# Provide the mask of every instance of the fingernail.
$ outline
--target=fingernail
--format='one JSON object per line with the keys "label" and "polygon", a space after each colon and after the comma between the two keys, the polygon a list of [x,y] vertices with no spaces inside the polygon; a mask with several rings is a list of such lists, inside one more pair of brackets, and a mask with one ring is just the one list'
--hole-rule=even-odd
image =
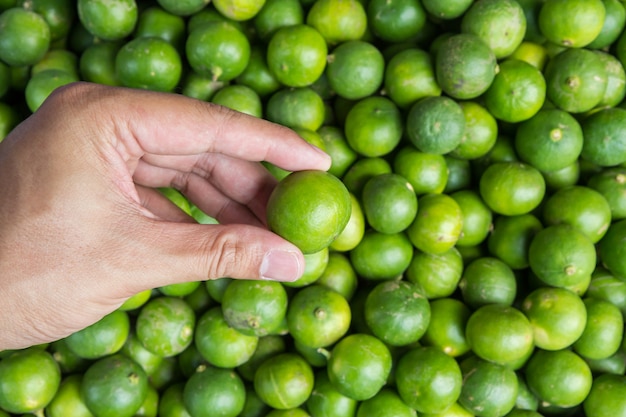
{"label": "fingernail", "polygon": [[270,280],[289,282],[292,282],[299,278],[303,272],[297,254],[294,252],[279,250],[272,250],[264,255],[260,270],[261,279]]}

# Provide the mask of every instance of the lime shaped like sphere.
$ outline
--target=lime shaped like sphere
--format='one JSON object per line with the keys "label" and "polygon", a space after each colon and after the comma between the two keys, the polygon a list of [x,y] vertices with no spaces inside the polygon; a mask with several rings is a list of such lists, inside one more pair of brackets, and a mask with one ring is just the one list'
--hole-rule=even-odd
{"label": "lime shaped like sphere", "polygon": [[350,217],[351,209],[351,200],[349,192],[343,183],[335,176],[324,171],[306,170],[291,173],[278,184],[270,196],[267,207],[267,222],[271,230],[299,247],[303,253],[313,253],[328,247],[335,238],[346,226]]}

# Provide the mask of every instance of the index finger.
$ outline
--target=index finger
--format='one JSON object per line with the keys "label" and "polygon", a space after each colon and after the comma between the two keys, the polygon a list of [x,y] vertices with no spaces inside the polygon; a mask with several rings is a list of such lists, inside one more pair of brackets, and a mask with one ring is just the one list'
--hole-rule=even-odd
{"label": "index finger", "polygon": [[93,86],[90,94],[97,94],[101,105],[107,107],[108,114],[114,115],[113,120],[116,130],[117,139],[122,140],[127,151],[134,157],[139,158],[145,154],[166,155],[181,155],[200,156],[206,153],[219,153],[250,161],[267,161],[287,170],[319,169],[326,170],[330,167],[330,157],[318,148],[308,143],[292,130],[281,125],[220,106],[187,97],[182,95],[120,88]]}

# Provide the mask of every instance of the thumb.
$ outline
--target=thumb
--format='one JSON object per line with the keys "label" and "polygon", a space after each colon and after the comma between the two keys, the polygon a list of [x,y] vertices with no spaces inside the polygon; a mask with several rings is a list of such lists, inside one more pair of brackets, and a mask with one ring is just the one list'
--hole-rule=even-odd
{"label": "thumb", "polygon": [[[158,238],[151,240],[153,258],[157,257],[143,285],[147,289],[179,282],[215,279],[225,277],[244,279],[262,279],[289,282],[297,280],[303,273],[305,261],[302,253],[296,246],[277,235],[263,228],[244,224],[216,225],[206,225],[164,222],[159,224]],[[153,274],[155,269],[170,272]],[[156,241],[159,248],[153,248]]]}

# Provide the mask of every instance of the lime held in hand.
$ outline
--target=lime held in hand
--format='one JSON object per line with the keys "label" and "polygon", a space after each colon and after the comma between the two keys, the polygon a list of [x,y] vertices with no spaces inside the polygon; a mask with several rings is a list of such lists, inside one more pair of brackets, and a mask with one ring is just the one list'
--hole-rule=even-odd
{"label": "lime held in hand", "polygon": [[267,207],[267,221],[271,230],[299,247],[303,253],[313,253],[319,251],[328,246],[347,224],[351,214],[351,199],[348,190],[338,178],[324,171],[306,170],[291,173],[280,182],[271,194]]}

